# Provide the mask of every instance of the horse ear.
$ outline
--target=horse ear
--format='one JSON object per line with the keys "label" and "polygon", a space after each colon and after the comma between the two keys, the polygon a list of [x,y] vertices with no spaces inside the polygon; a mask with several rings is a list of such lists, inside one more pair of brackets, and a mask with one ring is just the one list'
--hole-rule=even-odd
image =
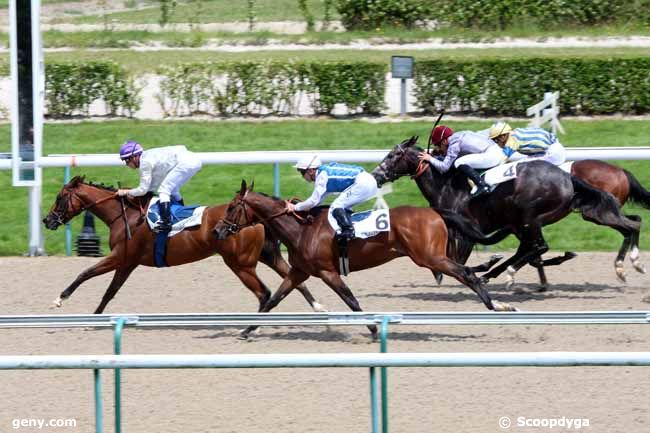
{"label": "horse ear", "polygon": [[239,193],[239,194],[243,196],[245,194],[247,187],[246,181],[243,179],[242,178],[241,187]]}
{"label": "horse ear", "polygon": [[249,187],[249,191],[253,191],[254,187],[254,180],[251,184],[250,189]]}

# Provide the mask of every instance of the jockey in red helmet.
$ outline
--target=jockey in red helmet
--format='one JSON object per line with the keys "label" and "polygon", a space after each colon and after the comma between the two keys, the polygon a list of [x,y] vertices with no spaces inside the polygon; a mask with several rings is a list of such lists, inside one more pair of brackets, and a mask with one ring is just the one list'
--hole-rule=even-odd
{"label": "jockey in red helmet", "polygon": [[485,169],[494,167],[502,163],[505,158],[500,148],[489,137],[470,131],[455,132],[447,126],[439,125],[432,131],[431,138],[433,144],[443,158],[440,160],[422,151],[419,156],[421,160],[425,160],[441,173],[445,173],[450,169],[452,164],[460,171],[473,181],[477,188],[473,196],[477,196],[489,192],[489,187],[475,169]]}

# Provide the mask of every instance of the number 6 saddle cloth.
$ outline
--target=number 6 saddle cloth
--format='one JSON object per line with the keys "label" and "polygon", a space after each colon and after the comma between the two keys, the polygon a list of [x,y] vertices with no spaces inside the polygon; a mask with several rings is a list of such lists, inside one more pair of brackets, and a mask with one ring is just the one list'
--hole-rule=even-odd
{"label": "number 6 saddle cloth", "polygon": [[[366,239],[377,235],[381,232],[385,232],[390,231],[390,218],[389,209],[379,209],[353,213],[351,216],[356,238]],[[338,224],[332,215],[328,213],[328,221],[334,230],[339,234],[340,230]]]}

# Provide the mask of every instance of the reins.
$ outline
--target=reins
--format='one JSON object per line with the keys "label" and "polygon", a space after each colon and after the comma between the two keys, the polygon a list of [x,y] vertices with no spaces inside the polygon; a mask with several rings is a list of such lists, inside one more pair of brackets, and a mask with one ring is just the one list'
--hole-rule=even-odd
{"label": "reins", "polygon": [[[286,208],[279,212],[273,214],[265,218],[261,219],[257,221],[248,221],[246,210],[246,204],[247,204],[243,198],[240,198],[238,203],[241,203],[244,210],[244,215],[246,215],[247,221],[242,224],[235,223],[228,220],[224,217],[222,220],[223,224],[227,225],[227,230],[233,234],[238,232],[242,229],[258,224],[262,224],[266,222],[270,221],[278,217],[289,214]],[[302,224],[308,223],[308,220],[300,216],[294,212],[292,215]]]}

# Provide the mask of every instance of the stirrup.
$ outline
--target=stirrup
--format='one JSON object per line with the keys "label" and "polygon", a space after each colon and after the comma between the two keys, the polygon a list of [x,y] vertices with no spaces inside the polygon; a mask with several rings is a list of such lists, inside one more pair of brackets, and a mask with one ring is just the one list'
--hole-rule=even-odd
{"label": "stirrup", "polygon": [[160,222],[154,227],[153,231],[156,233],[167,233],[171,232],[172,228],[172,224],[167,224]]}
{"label": "stirrup", "polygon": [[489,186],[481,186],[483,187],[477,186],[477,188],[475,192],[471,194],[471,198],[473,198],[481,196],[490,192],[490,190]]}

